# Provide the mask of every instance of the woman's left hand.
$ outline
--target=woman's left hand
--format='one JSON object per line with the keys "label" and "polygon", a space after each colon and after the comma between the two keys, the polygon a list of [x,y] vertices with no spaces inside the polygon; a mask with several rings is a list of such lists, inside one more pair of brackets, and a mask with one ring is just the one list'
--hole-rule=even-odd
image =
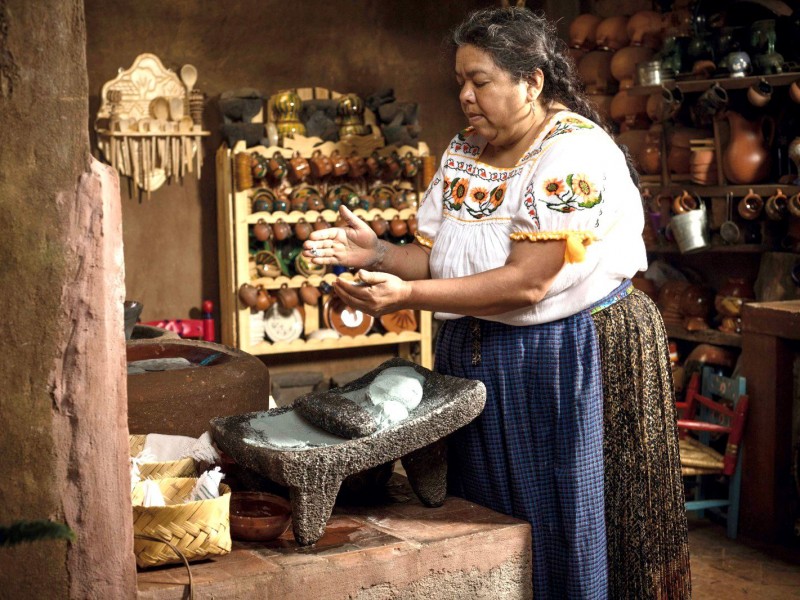
{"label": "woman's left hand", "polygon": [[334,287],[338,296],[349,306],[376,317],[408,307],[403,304],[409,299],[411,291],[411,284],[393,275],[381,272],[372,272],[363,270],[358,271],[358,276],[363,283],[350,283],[339,278],[334,283]]}

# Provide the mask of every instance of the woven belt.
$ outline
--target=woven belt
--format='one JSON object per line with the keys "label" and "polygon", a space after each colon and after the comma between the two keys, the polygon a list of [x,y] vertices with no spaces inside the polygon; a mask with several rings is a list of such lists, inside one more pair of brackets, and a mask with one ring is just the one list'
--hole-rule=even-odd
{"label": "woven belt", "polygon": [[626,297],[635,290],[634,286],[630,280],[626,279],[614,290],[608,295],[591,306],[588,310],[592,315],[605,309]]}

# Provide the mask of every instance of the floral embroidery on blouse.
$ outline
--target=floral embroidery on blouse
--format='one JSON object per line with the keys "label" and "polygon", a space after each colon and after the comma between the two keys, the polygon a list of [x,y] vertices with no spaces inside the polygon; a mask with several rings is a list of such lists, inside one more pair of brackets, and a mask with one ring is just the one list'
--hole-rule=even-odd
{"label": "floral embroidery on blouse", "polygon": [[434,177],[432,182],[427,189],[419,203],[420,208],[429,197],[434,189],[438,186],[441,181],[438,176]]}
{"label": "floral embroidery on blouse", "polygon": [[545,181],[542,187],[545,196],[541,200],[549,209],[564,213],[569,213],[578,210],[590,209],[603,202],[603,194],[591,180],[584,174],[570,174],[563,178],[552,178]]}
{"label": "floral embroidery on blouse", "polygon": [[454,153],[465,155],[469,157],[477,157],[480,152],[480,146],[469,143],[468,138],[473,137],[474,133],[474,128],[469,127],[459,133],[453,140],[450,145],[450,149]]}
{"label": "floral embroidery on blouse", "polygon": [[478,219],[491,215],[501,206],[505,197],[507,184],[505,183],[490,189],[486,187],[478,186],[470,188],[468,179],[457,177],[450,181],[445,177],[443,188],[443,203],[445,208],[455,212],[464,208],[471,217]]}
{"label": "floral embroidery on blouse", "polygon": [[569,133],[583,129],[594,129],[594,124],[584,121],[575,117],[568,116],[558,120],[554,126],[548,132],[537,147],[530,150],[523,156],[520,162],[523,163],[535,157],[542,152],[545,143],[562,134]]}
{"label": "floral embroidery on blouse", "polygon": [[540,222],[537,210],[536,211],[535,200],[533,190],[534,183],[531,181],[527,186],[523,198],[524,205],[528,211],[529,216],[535,225],[536,230],[540,230]]}

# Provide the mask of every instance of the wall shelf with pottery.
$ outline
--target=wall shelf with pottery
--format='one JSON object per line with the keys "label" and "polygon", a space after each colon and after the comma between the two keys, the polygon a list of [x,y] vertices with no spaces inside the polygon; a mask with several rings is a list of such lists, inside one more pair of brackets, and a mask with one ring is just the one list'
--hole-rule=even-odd
{"label": "wall shelf with pottery", "polygon": [[688,341],[740,348],[742,344],[741,338],[741,334],[729,333],[710,329],[702,331],[688,331],[679,325],[671,324],[666,325],[668,337]]}
{"label": "wall shelf with pottery", "polygon": [[197,78],[196,67],[187,64],[180,69],[180,76],[165,67],[157,56],[146,53],[138,56],[131,67],[126,70],[120,69],[117,76],[103,85],[101,91],[101,105],[95,118],[95,128],[99,150],[108,162],[123,175],[130,178],[135,186],[148,194],[170,180],[179,180],[193,173],[199,179],[203,161],[202,138],[211,135],[202,129],[203,94],[194,88]]}
{"label": "wall shelf with pottery", "polygon": [[[337,143],[305,136],[294,122],[291,135],[282,135],[279,145],[247,147],[243,140],[230,148],[224,143],[216,154],[221,292],[221,326],[223,343],[256,355],[286,355],[320,351],[329,352],[352,348],[390,346],[396,348],[397,354],[432,368],[431,313],[419,310],[408,322],[413,329],[397,331],[383,330],[376,318],[374,328],[362,334],[356,323],[344,328],[326,312],[332,296],[330,285],[339,277],[352,281],[353,275],[346,271],[336,274],[306,263],[299,253],[301,226],[306,236],[312,227],[326,227],[337,222],[339,203],[345,203],[375,229],[379,226],[390,241],[409,240],[416,222],[416,205],[424,171],[432,177],[430,150],[424,142],[416,146],[385,146],[380,135],[346,135]],[[261,321],[269,319],[276,306],[298,311],[303,333],[279,338]],[[337,175],[330,165],[345,156],[354,169],[368,159],[383,165],[382,171],[355,176],[354,172]],[[391,178],[386,164],[399,159],[411,171],[399,171]],[[301,88],[296,92],[321,98],[328,92],[320,88]],[[292,265],[280,259],[288,254],[296,256]],[[274,250],[254,250],[254,243],[269,246]],[[353,321],[354,316],[346,314],[343,322]]]}

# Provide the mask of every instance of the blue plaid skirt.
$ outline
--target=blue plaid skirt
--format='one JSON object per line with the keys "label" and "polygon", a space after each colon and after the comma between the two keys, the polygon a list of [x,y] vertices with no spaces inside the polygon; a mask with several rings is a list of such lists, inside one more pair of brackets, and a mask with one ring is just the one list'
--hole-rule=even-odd
{"label": "blue plaid skirt", "polygon": [[[561,598],[599,599],[608,597],[606,528],[604,508],[603,397],[601,356],[591,308],[556,322],[524,327],[470,318],[446,321],[438,333],[436,349],[436,371],[455,376],[480,380],[487,386],[486,408],[477,419],[450,437],[449,484],[451,492],[497,511],[528,521],[532,525],[534,597],[538,600]],[[602,308],[625,296],[631,282],[626,282],[595,306]]]}

